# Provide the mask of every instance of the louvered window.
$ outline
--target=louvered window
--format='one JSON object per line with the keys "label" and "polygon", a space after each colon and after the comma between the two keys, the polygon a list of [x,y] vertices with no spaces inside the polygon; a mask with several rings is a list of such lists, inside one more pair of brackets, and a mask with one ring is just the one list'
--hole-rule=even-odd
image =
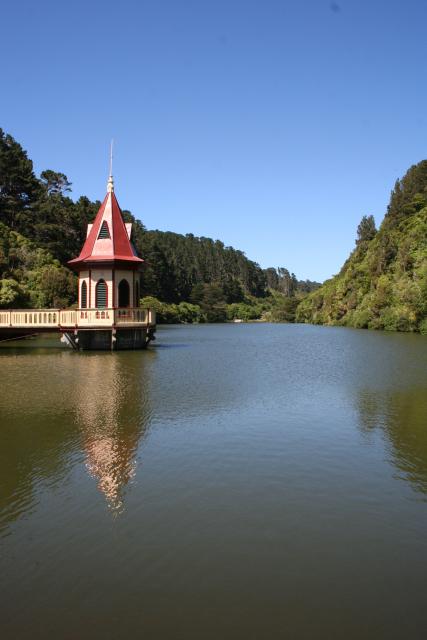
{"label": "louvered window", "polygon": [[110,235],[107,221],[105,219],[102,224],[99,232],[98,239],[106,239],[110,238]]}
{"label": "louvered window", "polygon": [[87,308],[87,286],[86,281],[83,281],[81,287],[81,300],[80,302],[81,308]]}
{"label": "louvered window", "polygon": [[108,299],[106,282],[102,279],[97,282],[95,291],[96,303],[96,308],[106,308],[107,306]]}

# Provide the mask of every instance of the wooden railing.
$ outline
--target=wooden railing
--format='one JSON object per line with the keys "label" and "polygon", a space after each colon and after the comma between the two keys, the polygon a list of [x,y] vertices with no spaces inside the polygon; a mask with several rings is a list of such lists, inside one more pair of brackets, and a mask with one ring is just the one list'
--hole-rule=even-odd
{"label": "wooden railing", "polygon": [[16,310],[0,310],[0,328],[32,328],[36,329],[75,328],[106,327],[121,326],[156,325],[156,315],[154,310],[138,308],[118,308],[90,309],[38,309]]}

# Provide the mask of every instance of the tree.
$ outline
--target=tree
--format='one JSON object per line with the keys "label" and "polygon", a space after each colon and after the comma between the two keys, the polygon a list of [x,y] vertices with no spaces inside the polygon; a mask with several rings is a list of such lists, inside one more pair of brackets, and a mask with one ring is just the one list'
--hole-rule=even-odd
{"label": "tree", "polygon": [[206,283],[204,284],[199,284],[194,287],[189,300],[194,304],[199,305],[205,317],[207,322],[223,322],[226,318],[226,304],[224,291],[218,283]]}
{"label": "tree", "polygon": [[227,304],[240,302],[244,300],[244,293],[240,282],[236,279],[231,279],[222,286],[226,300]]}
{"label": "tree", "polygon": [[280,267],[278,269],[279,281],[278,290],[282,292],[284,295],[289,297],[293,295],[297,289],[297,281],[296,277],[294,273],[290,274],[286,268]]}
{"label": "tree", "polygon": [[25,290],[16,280],[8,278],[10,279],[0,279],[0,308],[26,307],[28,299]]}
{"label": "tree", "polygon": [[356,244],[372,240],[375,236],[377,232],[374,217],[371,215],[367,216],[364,216],[358,226],[357,231],[357,235]]}
{"label": "tree", "polygon": [[33,231],[32,235],[37,243],[45,248],[57,259],[61,262],[65,263],[80,252],[81,246],[81,235],[76,228],[74,216],[75,205],[70,198],[65,197],[61,194],[57,192],[52,192],[50,196],[46,194],[38,203],[36,216],[34,216]]}
{"label": "tree", "polygon": [[276,298],[275,303],[272,307],[270,314],[271,321],[276,322],[294,322],[295,318],[296,310],[300,300],[294,296],[293,297],[285,296],[286,297]]}
{"label": "tree", "polygon": [[34,206],[40,194],[40,185],[34,174],[32,161],[28,158],[26,153],[13,137],[5,133],[0,128],[0,221],[6,224],[13,229],[23,232],[31,224]]}
{"label": "tree", "polygon": [[57,172],[50,170],[44,170],[40,175],[40,180],[48,195],[58,194],[63,195],[67,192],[71,192],[71,182],[69,182],[67,177],[64,173]]}
{"label": "tree", "polygon": [[268,288],[274,290],[278,290],[279,284],[279,276],[276,269],[272,267],[265,269],[264,272],[266,277],[267,285]]}
{"label": "tree", "polygon": [[385,218],[386,225],[394,225],[404,218],[417,212],[421,201],[422,206],[426,206],[427,200],[427,160],[422,160],[418,164],[411,166],[402,179],[396,181],[394,188],[391,194],[390,202],[387,209],[387,214]]}
{"label": "tree", "polygon": [[31,286],[30,296],[32,306],[39,307],[48,307],[63,308],[67,307],[75,300],[77,283],[74,275],[71,271],[59,265],[56,261],[33,272],[29,282]]}

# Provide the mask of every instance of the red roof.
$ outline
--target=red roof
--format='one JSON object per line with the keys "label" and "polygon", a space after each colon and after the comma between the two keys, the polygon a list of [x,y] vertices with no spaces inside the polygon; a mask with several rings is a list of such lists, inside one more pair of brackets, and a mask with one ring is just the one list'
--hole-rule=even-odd
{"label": "red roof", "polygon": [[[86,263],[99,262],[107,262],[116,261],[132,263],[133,267],[144,262],[141,258],[137,257],[126,228],[119,205],[115,196],[114,191],[110,190],[107,194],[88,233],[87,237],[79,256],[68,262],[69,266],[76,267]],[[103,225],[102,234],[100,232]]]}

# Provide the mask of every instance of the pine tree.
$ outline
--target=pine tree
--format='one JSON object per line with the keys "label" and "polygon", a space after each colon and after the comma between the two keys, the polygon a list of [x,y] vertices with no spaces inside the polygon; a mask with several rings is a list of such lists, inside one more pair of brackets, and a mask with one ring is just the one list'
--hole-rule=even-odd
{"label": "pine tree", "polygon": [[40,175],[40,180],[49,195],[56,194],[63,195],[67,192],[70,192],[72,183],[68,181],[67,176],[62,173],[49,170],[44,170]]}
{"label": "pine tree", "polygon": [[27,154],[11,135],[6,134],[0,128],[0,221],[6,224],[11,228],[21,232],[28,231],[27,226],[32,222],[34,206],[40,194],[40,185],[34,174],[32,161],[28,159]]}
{"label": "pine tree", "polygon": [[363,242],[369,241],[376,235],[377,231],[373,214],[368,216],[364,216],[358,226],[357,231],[357,235],[356,244]]}

